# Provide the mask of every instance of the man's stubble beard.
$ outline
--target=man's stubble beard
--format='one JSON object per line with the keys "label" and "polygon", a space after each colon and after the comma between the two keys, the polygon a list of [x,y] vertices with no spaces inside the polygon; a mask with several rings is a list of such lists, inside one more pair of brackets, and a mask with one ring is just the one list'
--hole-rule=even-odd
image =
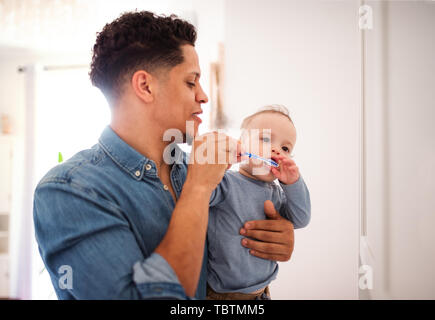
{"label": "man's stubble beard", "polygon": [[194,136],[188,133],[186,133],[183,135],[183,139],[187,145],[192,146],[194,140]]}

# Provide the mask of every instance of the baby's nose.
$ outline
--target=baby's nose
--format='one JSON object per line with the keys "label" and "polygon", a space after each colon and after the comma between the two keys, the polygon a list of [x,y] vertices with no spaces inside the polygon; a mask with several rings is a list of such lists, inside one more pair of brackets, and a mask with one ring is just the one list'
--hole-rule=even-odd
{"label": "baby's nose", "polygon": [[280,154],[277,148],[272,148],[272,153],[276,153],[274,154],[279,155]]}

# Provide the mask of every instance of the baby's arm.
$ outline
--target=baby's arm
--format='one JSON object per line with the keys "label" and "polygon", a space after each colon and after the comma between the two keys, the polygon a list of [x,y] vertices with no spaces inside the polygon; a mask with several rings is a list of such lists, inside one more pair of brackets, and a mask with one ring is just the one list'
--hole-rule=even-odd
{"label": "baby's arm", "polygon": [[227,176],[227,173],[225,173],[221,181],[213,191],[211,197],[210,196],[209,207],[211,207],[216,206],[225,200],[226,195],[228,192],[229,184]]}
{"label": "baby's arm", "polygon": [[281,215],[293,222],[294,228],[302,228],[307,226],[311,217],[311,207],[309,191],[304,181],[300,175],[299,170],[294,161],[281,155],[279,158],[279,169],[273,168],[272,171],[277,178],[278,178],[283,191],[280,194],[282,205],[279,211]]}
{"label": "baby's arm", "polygon": [[280,183],[283,191],[283,195],[281,197],[282,203],[281,207],[279,211],[281,215],[289,220],[293,223],[295,229],[306,227],[310,221],[311,215],[311,208],[310,197],[308,189],[304,181],[300,175],[298,180],[294,183],[290,185],[286,185],[282,183]]}

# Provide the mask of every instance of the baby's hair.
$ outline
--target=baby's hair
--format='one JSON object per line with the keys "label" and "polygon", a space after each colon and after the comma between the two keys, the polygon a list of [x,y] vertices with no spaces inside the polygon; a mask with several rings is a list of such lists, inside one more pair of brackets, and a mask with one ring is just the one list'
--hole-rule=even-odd
{"label": "baby's hair", "polygon": [[244,129],[253,118],[260,114],[267,113],[278,113],[283,115],[289,119],[293,125],[295,125],[294,124],[291,118],[288,110],[285,106],[277,104],[271,104],[273,105],[268,105],[261,108],[258,111],[251,115],[243,119],[241,126],[241,129]]}

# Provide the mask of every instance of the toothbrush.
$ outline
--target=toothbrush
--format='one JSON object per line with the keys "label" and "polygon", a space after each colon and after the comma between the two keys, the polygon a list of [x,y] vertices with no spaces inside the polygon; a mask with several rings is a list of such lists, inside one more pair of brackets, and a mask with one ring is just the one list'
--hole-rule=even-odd
{"label": "toothbrush", "polygon": [[247,152],[244,153],[240,155],[243,156],[249,156],[247,157],[252,158],[260,160],[267,165],[275,167],[279,167],[279,165],[274,161],[270,159],[267,159],[251,153]]}

